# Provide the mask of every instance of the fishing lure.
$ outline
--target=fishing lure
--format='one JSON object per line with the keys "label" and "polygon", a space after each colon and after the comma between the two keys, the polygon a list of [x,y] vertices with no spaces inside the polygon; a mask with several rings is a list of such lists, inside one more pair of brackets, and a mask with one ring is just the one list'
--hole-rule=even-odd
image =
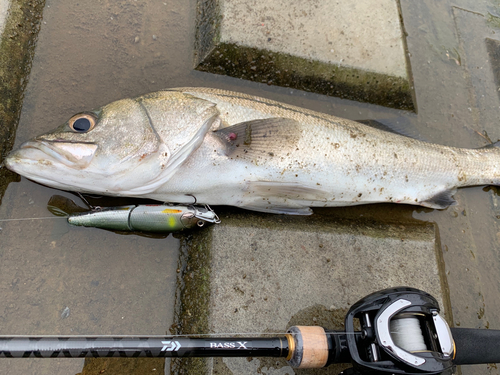
{"label": "fishing lure", "polygon": [[93,207],[91,211],[69,215],[67,219],[70,225],[90,227],[121,231],[169,232],[178,231],[195,227],[202,227],[207,223],[220,223],[220,220],[214,211],[207,205],[203,207],[190,205],[189,206],[167,205],[126,205],[128,206],[110,207]]}

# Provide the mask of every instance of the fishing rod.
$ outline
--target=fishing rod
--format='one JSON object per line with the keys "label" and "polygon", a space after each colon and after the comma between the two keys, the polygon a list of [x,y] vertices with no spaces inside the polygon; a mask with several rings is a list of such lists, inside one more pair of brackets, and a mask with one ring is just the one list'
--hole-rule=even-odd
{"label": "fishing rod", "polygon": [[369,295],[352,305],[345,318],[345,331],[334,331],[315,326],[293,326],[286,333],[268,337],[246,337],[228,336],[214,337],[210,335],[184,336],[41,336],[0,336],[0,357],[10,358],[155,357],[284,357],[293,368],[322,368],[334,363],[352,363],[353,367],[343,371],[344,375],[424,374],[437,375],[452,375],[456,365],[491,363],[500,362],[500,352],[497,348],[500,341],[500,331],[459,328],[450,328],[439,313],[440,309],[436,299],[426,292],[411,287],[397,287],[383,290]]}

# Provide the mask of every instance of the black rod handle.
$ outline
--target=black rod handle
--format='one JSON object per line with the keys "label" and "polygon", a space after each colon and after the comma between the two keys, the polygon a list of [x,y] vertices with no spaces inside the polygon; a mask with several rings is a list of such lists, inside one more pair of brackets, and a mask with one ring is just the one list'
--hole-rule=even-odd
{"label": "black rod handle", "polygon": [[2,336],[0,340],[0,358],[51,358],[64,357],[68,358],[89,357],[287,357],[289,352],[287,337],[261,338],[237,338],[233,337],[185,338],[167,336],[161,337],[130,337],[124,336],[106,337],[10,337]]}
{"label": "black rod handle", "polygon": [[500,330],[479,329],[461,328],[455,328],[451,328],[452,335],[456,346],[456,354],[453,362],[457,365],[482,364],[491,363],[500,363]]}

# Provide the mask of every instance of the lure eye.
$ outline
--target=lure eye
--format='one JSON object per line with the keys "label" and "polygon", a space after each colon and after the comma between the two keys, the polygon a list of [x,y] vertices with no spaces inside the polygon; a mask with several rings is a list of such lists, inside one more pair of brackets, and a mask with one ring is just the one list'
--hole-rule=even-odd
{"label": "lure eye", "polygon": [[94,128],[96,121],[95,117],[89,114],[77,114],[70,119],[68,124],[69,126],[74,132],[79,133],[84,133],[88,132]]}

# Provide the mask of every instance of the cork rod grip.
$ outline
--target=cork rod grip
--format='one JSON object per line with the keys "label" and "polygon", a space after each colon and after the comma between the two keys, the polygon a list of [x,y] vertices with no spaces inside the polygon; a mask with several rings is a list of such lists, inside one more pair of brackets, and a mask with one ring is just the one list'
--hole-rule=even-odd
{"label": "cork rod grip", "polygon": [[328,360],[329,352],[327,336],[323,328],[314,326],[295,326],[290,328],[288,332],[292,335],[295,342],[293,354],[289,362],[292,367],[299,368],[321,368],[325,366]]}

